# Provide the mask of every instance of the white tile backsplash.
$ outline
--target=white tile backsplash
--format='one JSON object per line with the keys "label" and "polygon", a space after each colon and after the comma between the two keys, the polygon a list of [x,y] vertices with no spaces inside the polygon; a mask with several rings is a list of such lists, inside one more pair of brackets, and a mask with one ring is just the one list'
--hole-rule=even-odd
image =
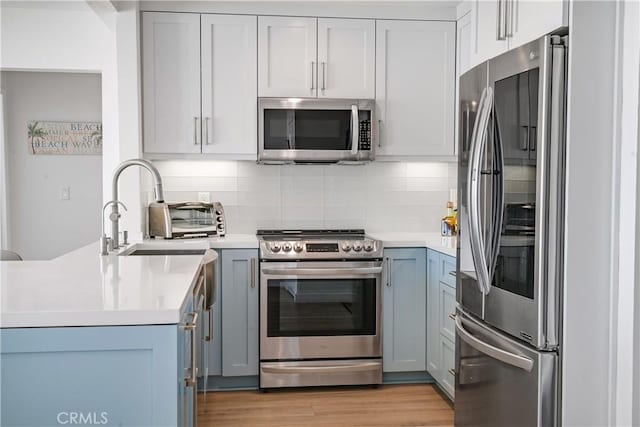
{"label": "white tile backsplash", "polygon": [[[457,166],[451,163],[375,162],[365,165],[288,165],[284,166],[264,165],[241,161],[175,161],[154,161],[162,176],[165,189],[165,200],[170,201],[197,200],[197,192],[210,191],[212,201],[221,201],[225,207],[229,233],[253,233],[259,228],[347,228],[362,227],[371,232],[438,232],[441,218],[446,212],[446,204],[457,185]],[[152,191],[151,179],[143,174],[144,189]]]}

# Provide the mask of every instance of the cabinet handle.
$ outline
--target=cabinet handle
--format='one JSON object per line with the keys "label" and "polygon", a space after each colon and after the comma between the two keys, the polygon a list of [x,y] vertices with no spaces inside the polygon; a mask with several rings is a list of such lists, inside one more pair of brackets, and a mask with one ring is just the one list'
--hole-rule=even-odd
{"label": "cabinet handle", "polygon": [[251,288],[255,288],[256,282],[255,278],[256,274],[256,260],[255,258],[251,258],[251,275],[250,284]]}
{"label": "cabinet handle", "polygon": [[315,61],[311,61],[311,85],[310,89],[313,90],[315,89],[314,80],[314,75]]}
{"label": "cabinet handle", "polygon": [[496,38],[499,42],[506,39],[506,28],[505,30],[506,22],[506,13],[504,3],[505,0],[498,0],[497,7],[497,34]]}
{"label": "cabinet handle", "polygon": [[455,321],[456,317],[456,314],[454,313],[452,313],[448,315],[449,318]]}
{"label": "cabinet handle", "polygon": [[210,145],[209,136],[209,125],[210,117],[205,117],[205,143],[206,145]]}
{"label": "cabinet handle", "polygon": [[391,287],[392,285],[391,276],[391,272],[392,260],[389,258],[387,258],[387,287]]}
{"label": "cabinet handle", "polygon": [[513,0],[505,0],[506,2],[506,6],[505,19],[506,27],[505,36],[508,37],[513,37]]}
{"label": "cabinet handle", "polygon": [[189,375],[185,377],[185,385],[188,387],[195,387],[197,379],[197,364],[196,355],[197,349],[196,334],[195,336],[199,314],[197,311],[186,314],[192,317],[191,322],[185,322],[181,324],[182,328],[189,332],[191,340],[191,367],[186,369]]}
{"label": "cabinet handle", "polygon": [[456,271],[449,271],[449,273],[448,273],[450,276],[457,277],[457,275]]}
{"label": "cabinet handle", "polygon": [[378,119],[377,121],[378,125],[378,147],[381,148],[382,144],[382,135],[381,128],[382,120]]}
{"label": "cabinet handle", "polygon": [[453,369],[449,369],[448,372],[453,376],[457,375],[456,374],[455,370]]}
{"label": "cabinet handle", "polygon": [[322,90],[324,93],[326,86],[326,62],[322,61],[324,62],[321,62],[322,66]]}
{"label": "cabinet handle", "polygon": [[198,131],[197,133],[198,125],[198,118],[196,115],[194,118],[194,135],[193,137],[194,141],[194,145],[199,145],[198,140]]}
{"label": "cabinet handle", "polygon": [[214,328],[213,319],[213,307],[211,306],[210,308],[206,310],[208,314],[208,333],[204,338],[204,340],[208,342],[212,341],[213,337],[213,326]]}

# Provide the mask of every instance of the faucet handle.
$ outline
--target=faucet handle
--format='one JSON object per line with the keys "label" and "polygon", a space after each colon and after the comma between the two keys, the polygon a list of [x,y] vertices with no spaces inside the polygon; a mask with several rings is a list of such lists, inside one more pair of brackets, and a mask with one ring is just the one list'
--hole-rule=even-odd
{"label": "faucet handle", "polygon": [[105,235],[103,235],[100,239],[101,251],[101,255],[108,255],[111,250],[112,252],[113,248],[113,242],[111,238],[110,238]]}

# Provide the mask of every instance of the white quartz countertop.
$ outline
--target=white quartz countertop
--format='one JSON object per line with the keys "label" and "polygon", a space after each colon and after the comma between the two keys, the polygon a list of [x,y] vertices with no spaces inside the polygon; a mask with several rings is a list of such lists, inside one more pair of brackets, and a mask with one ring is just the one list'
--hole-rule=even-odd
{"label": "white quartz countertop", "polygon": [[41,327],[176,324],[180,322],[180,312],[186,301],[197,275],[202,255],[158,256],[120,256],[116,254],[100,256],[98,243],[96,242],[49,261],[14,261],[0,262],[0,328]]}
{"label": "white quartz countertop", "polygon": [[373,233],[368,233],[369,237],[382,241],[385,248],[404,247],[424,247],[455,257],[456,253],[457,237],[443,237],[438,233],[416,233],[406,232],[384,233]]}
{"label": "white quartz countertop", "polygon": [[135,242],[107,256],[100,256],[97,242],[48,261],[0,262],[0,328],[27,327],[55,327],[70,326],[176,324],[180,322],[180,313],[194,283],[202,259],[202,255],[148,256],[120,256],[119,254],[137,249],[207,249],[258,248],[256,235],[233,234],[223,237],[176,240],[149,240]]}

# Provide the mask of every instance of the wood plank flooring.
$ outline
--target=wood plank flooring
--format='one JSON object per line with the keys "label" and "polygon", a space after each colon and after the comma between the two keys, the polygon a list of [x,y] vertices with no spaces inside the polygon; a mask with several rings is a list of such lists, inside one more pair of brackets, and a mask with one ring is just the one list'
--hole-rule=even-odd
{"label": "wood plank flooring", "polygon": [[200,393],[198,399],[198,427],[223,426],[275,426],[279,427],[328,426],[453,426],[453,405],[434,385],[388,385],[375,389],[364,387],[303,389],[289,390],[284,389],[261,393],[257,391],[233,391]]}

